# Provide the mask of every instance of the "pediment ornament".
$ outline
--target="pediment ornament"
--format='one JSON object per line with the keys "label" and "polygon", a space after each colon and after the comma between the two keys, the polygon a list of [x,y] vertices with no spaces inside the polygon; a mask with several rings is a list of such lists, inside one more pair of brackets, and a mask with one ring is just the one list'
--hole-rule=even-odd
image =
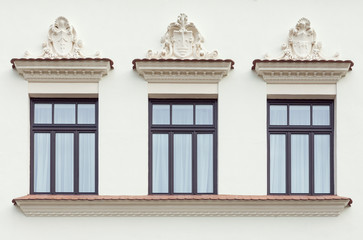
{"label": "pediment ornament", "polygon": [[204,39],[198,30],[193,23],[188,23],[188,18],[186,14],[183,13],[178,16],[177,22],[172,23],[168,26],[167,31],[161,40],[162,46],[162,50],[159,52],[153,52],[152,50],[148,50],[147,57],[151,59],[215,59],[218,55],[217,51],[208,52],[203,46]]}
{"label": "pediment ornament", "polygon": [[[87,57],[82,52],[82,48],[83,46],[82,41],[77,38],[77,34],[75,29],[69,22],[65,17],[59,16],[55,21],[49,28],[48,33],[48,41],[42,44],[43,50],[43,54],[39,57],[45,58],[49,58],[53,59],[60,58],[83,58]],[[25,54],[26,57],[30,57],[30,53],[27,51]],[[97,52],[93,57],[99,57],[99,53]]]}

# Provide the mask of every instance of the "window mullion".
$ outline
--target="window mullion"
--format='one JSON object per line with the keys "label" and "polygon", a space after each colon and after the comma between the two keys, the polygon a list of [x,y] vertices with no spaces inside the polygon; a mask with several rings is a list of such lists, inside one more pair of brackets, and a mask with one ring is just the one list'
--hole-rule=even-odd
{"label": "window mullion", "polygon": [[198,187],[197,178],[197,170],[198,172],[197,165],[197,134],[194,130],[194,132],[192,132],[192,192],[193,194],[197,194],[198,192],[197,185]]}
{"label": "window mullion", "polygon": [[314,182],[314,150],[315,152],[314,145],[314,133],[310,133],[309,136],[309,162],[310,166],[309,167],[309,194],[313,195],[315,193],[314,184],[315,180]]}
{"label": "window mullion", "polygon": [[286,171],[286,194],[291,194],[291,134],[289,131],[286,135]]}
{"label": "window mullion", "polygon": [[75,131],[73,132],[74,136],[74,160],[73,165],[74,163],[74,191],[75,193],[79,193],[79,131]]}
{"label": "window mullion", "polygon": [[51,131],[50,134],[51,132],[51,159],[50,163],[51,167],[51,171],[50,176],[51,174],[50,181],[51,181],[50,186],[50,191],[53,195],[55,192],[55,183],[56,175],[55,177],[56,172],[55,165],[55,155],[56,157],[55,148],[55,131]]}
{"label": "window mullion", "polygon": [[170,194],[174,194],[174,134],[173,132],[169,132],[169,192]]}

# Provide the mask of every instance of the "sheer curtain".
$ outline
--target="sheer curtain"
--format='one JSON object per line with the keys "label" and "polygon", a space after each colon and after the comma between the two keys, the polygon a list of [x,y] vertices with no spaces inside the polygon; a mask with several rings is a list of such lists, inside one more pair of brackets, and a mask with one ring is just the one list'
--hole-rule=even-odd
{"label": "sheer curtain", "polygon": [[291,137],[291,193],[309,193],[309,135],[305,134],[292,134]]}
{"label": "sheer curtain", "polygon": [[282,134],[271,134],[270,137],[270,193],[286,193],[286,135]]}
{"label": "sheer curtain", "polygon": [[313,106],[313,125],[330,125],[330,107],[328,106]]}
{"label": "sheer curtain", "polygon": [[95,133],[80,133],[79,136],[79,192],[94,192],[95,190]]}
{"label": "sheer curtain", "polygon": [[198,193],[213,193],[213,134],[198,134],[197,137],[197,177],[198,175],[197,184],[197,189]]}
{"label": "sheer curtain", "polygon": [[170,105],[159,105],[156,104],[152,105],[153,110],[152,111],[152,124],[170,124]]}
{"label": "sheer curtain", "polygon": [[192,143],[192,134],[174,134],[174,193],[192,193]]}
{"label": "sheer curtain", "polygon": [[34,192],[50,192],[50,133],[35,133],[34,136]]}
{"label": "sheer curtain", "polygon": [[78,104],[78,124],[94,124],[95,122],[95,104]]}
{"label": "sheer curtain", "polygon": [[323,135],[315,135],[314,138],[314,189],[315,193],[330,193],[330,135],[325,134]]}
{"label": "sheer curtain", "polygon": [[74,163],[74,133],[56,133],[56,142],[55,147],[56,147],[55,151],[56,156],[55,157],[56,172],[55,191],[58,192],[72,192],[73,190]]}
{"label": "sheer curtain", "polygon": [[168,187],[169,189],[168,181],[169,183],[168,175],[169,177],[168,171],[169,167],[168,160],[169,159],[168,154],[168,150],[169,146],[168,141],[168,134],[153,134],[152,137],[152,193],[168,193]]}
{"label": "sheer curtain", "polygon": [[285,105],[271,105],[270,108],[270,125],[287,125],[287,106]]}
{"label": "sheer curtain", "polygon": [[54,104],[54,123],[59,124],[75,124],[75,104]]}
{"label": "sheer curtain", "polygon": [[310,106],[290,106],[290,113],[289,117],[290,117],[289,121],[290,125],[310,125]]}
{"label": "sheer curtain", "polygon": [[172,108],[172,124],[183,125],[188,125],[193,124],[193,105],[173,105]]}
{"label": "sheer curtain", "polygon": [[213,106],[211,105],[196,105],[196,111],[195,109],[196,115],[196,124],[199,125],[209,125],[213,124]]}
{"label": "sheer curtain", "polygon": [[34,104],[34,123],[37,124],[51,124],[52,122],[52,104]]}

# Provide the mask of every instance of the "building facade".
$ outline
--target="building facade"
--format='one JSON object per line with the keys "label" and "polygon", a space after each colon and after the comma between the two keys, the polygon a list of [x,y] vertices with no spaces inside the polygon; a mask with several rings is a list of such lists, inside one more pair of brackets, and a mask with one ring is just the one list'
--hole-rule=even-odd
{"label": "building facade", "polygon": [[0,2],[2,29],[0,64],[2,107],[5,111],[1,120],[2,133],[0,153],[3,166],[0,170],[2,193],[0,197],[0,233],[3,239],[42,238],[96,239],[100,237],[170,239],[200,238],[301,239],[358,239],[362,234],[361,225],[363,192],[359,188],[362,151],[360,137],[363,133],[363,115],[360,109],[363,70],[360,63],[363,58],[363,33],[353,25],[362,21],[359,1],[297,1],[210,1],[206,2],[136,1],[64,1],[60,4],[37,0],[30,2],[24,1]]}

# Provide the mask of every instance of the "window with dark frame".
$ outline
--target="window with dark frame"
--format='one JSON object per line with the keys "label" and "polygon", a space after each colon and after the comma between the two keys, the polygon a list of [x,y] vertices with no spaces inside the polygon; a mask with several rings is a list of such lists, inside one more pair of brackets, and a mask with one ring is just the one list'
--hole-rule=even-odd
{"label": "window with dark frame", "polygon": [[98,99],[40,99],[32,98],[30,102],[31,114],[30,113],[31,131],[31,183],[30,190],[31,194],[98,194]]}
{"label": "window with dark frame", "polygon": [[171,100],[159,99],[150,99],[149,104],[149,194],[217,194],[217,100],[183,100],[175,99]]}
{"label": "window with dark frame", "polygon": [[268,194],[281,194],[292,195],[296,194],[313,195],[333,194],[334,192],[334,127],[334,109],[333,100],[268,100],[267,120],[268,134]]}

